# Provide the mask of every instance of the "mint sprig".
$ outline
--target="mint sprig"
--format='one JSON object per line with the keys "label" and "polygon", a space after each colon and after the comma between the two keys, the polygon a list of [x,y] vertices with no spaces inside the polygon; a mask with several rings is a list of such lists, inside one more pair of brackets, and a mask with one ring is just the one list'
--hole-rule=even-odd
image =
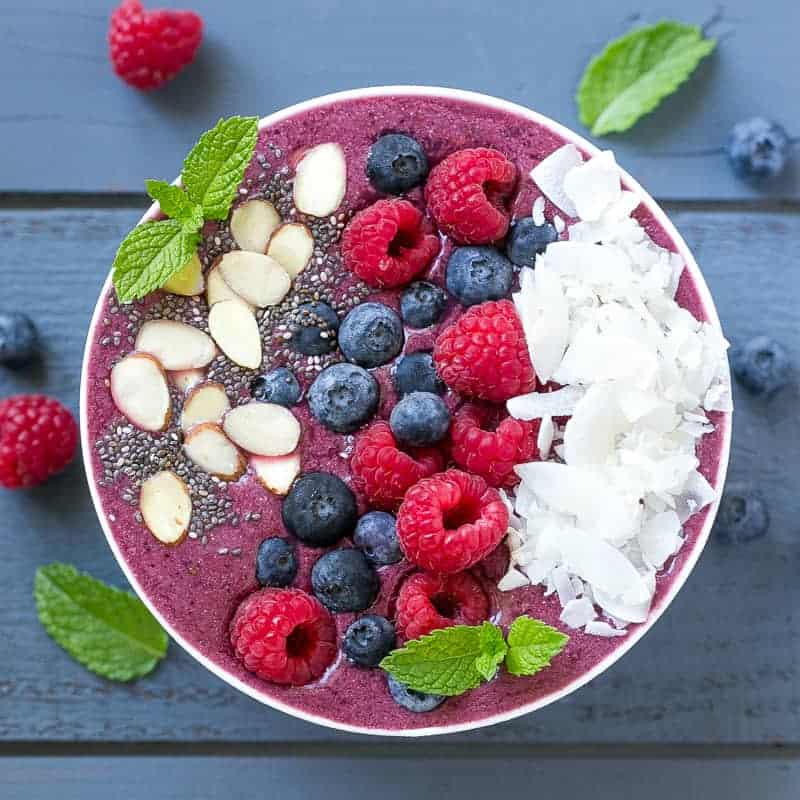
{"label": "mint sprig", "polygon": [[523,676],[532,675],[549,666],[552,658],[564,648],[569,640],[568,636],[538,620],[523,615],[517,618],[511,626],[508,633],[508,653],[505,660],[506,668],[512,675]]}
{"label": "mint sprig", "polygon": [[184,189],[179,186],[162,181],[149,179],[145,181],[147,192],[151,198],[159,203],[161,210],[166,216],[184,223],[194,224],[198,216],[202,220],[202,207],[190,200]]}
{"label": "mint sprig", "polygon": [[663,21],[631,32],[609,43],[602,53],[592,59],[585,71],[578,88],[577,99],[581,121],[597,136],[628,130],[642,117],[654,109],[662,100],[676,91],[692,74],[701,60],[712,52],[716,45],[716,39],[704,38],[700,28],[673,21]]}
{"label": "mint sprig", "polygon": [[34,594],[39,618],[49,635],[79,662],[102,677],[118,681],[127,681],[147,675],[166,654],[168,643],[167,635],[141,601],[132,594],[109,586],[84,574],[67,564],[54,563],[37,570],[34,586]]}

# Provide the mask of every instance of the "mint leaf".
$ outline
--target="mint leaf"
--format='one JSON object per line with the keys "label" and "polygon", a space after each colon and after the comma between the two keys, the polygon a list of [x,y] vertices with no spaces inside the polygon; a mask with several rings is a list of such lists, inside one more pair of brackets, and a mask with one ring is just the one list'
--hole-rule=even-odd
{"label": "mint leaf", "polygon": [[701,30],[697,27],[672,21],[663,21],[654,25],[639,29],[613,41],[589,63],[578,88],[577,99],[581,121],[596,135],[626,131],[686,81],[702,59],[713,51],[717,40],[703,38]]}
{"label": "mint leaf", "polygon": [[516,619],[509,630],[507,639],[509,648],[506,658],[506,667],[509,673],[519,676],[533,675],[550,664],[550,660],[562,650],[569,640],[568,636],[538,620],[523,615]]}
{"label": "mint leaf", "polygon": [[[159,203],[161,210],[166,216],[188,224],[190,223],[197,229],[202,223],[202,208],[192,202],[181,187],[157,180],[146,180],[147,192],[151,198]],[[199,216],[199,223],[195,224]]]}
{"label": "mint leaf", "polygon": [[106,585],[66,564],[55,563],[38,569],[35,576],[34,594],[39,618],[49,635],[73,657],[93,672],[111,680],[128,681],[148,674],[165,655],[168,644],[168,637],[141,601],[132,594]]}
{"label": "mint leaf", "polygon": [[488,681],[494,679],[498,668],[505,658],[508,651],[502,632],[498,627],[487,622],[480,627],[480,645],[482,654],[478,658],[475,663],[476,668],[483,678]]}
{"label": "mint leaf", "polygon": [[182,180],[189,198],[203,208],[204,216],[209,219],[220,220],[225,219],[255,148],[257,137],[257,117],[236,117],[220,120],[214,128],[206,132],[185,159],[183,167]]}

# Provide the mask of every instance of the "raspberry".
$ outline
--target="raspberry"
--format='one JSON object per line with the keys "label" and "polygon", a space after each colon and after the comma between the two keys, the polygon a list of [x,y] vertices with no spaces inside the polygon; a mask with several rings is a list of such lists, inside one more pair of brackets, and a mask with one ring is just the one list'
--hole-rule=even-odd
{"label": "raspberry", "polygon": [[371,507],[393,510],[400,504],[409,488],[422,479],[442,470],[444,463],[441,453],[434,448],[410,448],[408,452],[400,450],[388,422],[378,421],[358,436],[350,463],[354,486],[365,496]]}
{"label": "raspberry", "polygon": [[509,227],[509,215],[504,207],[504,202],[513,188],[516,180],[516,167],[498,151],[487,148],[459,150],[446,158],[432,170],[425,188],[425,198],[430,212],[441,231],[460,244],[488,244],[504,237]]}
{"label": "raspberry", "polygon": [[302,685],[319,678],[333,661],[337,652],[335,624],[330,614],[317,599],[299,589],[285,589],[267,588],[249,595],[239,606],[230,625],[230,639],[237,657],[249,671],[266,680],[281,684]]}
{"label": "raspberry", "polygon": [[398,595],[396,610],[396,628],[407,639],[416,639],[434,630],[459,624],[476,625],[489,617],[488,599],[478,583],[469,573],[463,572],[458,574],[442,576],[425,573],[417,573],[409,577],[402,585]]}
{"label": "raspberry", "polygon": [[438,252],[440,246],[438,237],[431,233],[424,224],[422,213],[407,200],[387,199],[378,201],[371,206],[355,215],[343,232],[341,246],[342,257],[346,267],[371,286],[378,288],[388,288],[400,286],[407,283],[425,269]]}
{"label": "raspberry", "polygon": [[42,395],[19,395],[7,398],[0,403],[0,485],[9,488],[28,488],[42,483],[65,468],[74,457],[78,440],[78,429],[71,412],[56,400]]}
{"label": "raspberry", "polygon": [[468,309],[456,322],[441,333],[435,342],[434,357],[437,372],[449,387],[463,394],[498,403],[515,396],[533,391],[536,386],[536,377],[530,359],[521,323],[512,302],[501,300],[486,302]]}
{"label": "raspberry", "polygon": [[192,61],[201,42],[203,30],[202,20],[196,13],[189,11],[159,10],[144,10],[139,0],[125,0],[112,14],[109,32],[110,56],[115,73],[130,85],[142,90],[155,89],[169,80]]}
{"label": "raspberry", "polygon": [[482,477],[492,486],[510,488],[519,481],[512,469],[516,464],[528,462],[537,457],[537,438],[539,421],[525,422],[506,415],[492,431],[484,427],[489,416],[487,410],[475,404],[466,404],[454,415],[451,428],[451,455],[456,464],[466,470]]}
{"label": "raspberry", "polygon": [[457,573],[480,561],[496,547],[507,533],[509,517],[507,509],[496,489],[489,487],[483,478],[453,468],[420,481],[408,490],[397,514],[397,534],[406,557],[421,568],[438,573]]}

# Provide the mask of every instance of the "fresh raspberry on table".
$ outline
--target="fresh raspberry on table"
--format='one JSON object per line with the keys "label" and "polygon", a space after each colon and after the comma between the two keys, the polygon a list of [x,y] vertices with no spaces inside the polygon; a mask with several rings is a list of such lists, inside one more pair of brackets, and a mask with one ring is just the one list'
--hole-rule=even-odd
{"label": "fresh raspberry on table", "polygon": [[249,671],[266,680],[281,684],[304,685],[320,677],[336,657],[337,649],[335,624],[330,613],[316,598],[299,589],[268,588],[256,592],[245,598],[239,606],[230,625],[230,639],[237,657]]}
{"label": "fresh raspberry on table", "polygon": [[457,151],[446,158],[432,170],[425,187],[425,197],[429,210],[440,230],[460,244],[487,244],[501,239],[508,231],[510,216],[504,205],[516,182],[517,167],[498,151],[488,148],[475,148]]}
{"label": "fresh raspberry on table", "polygon": [[400,449],[388,423],[382,420],[374,423],[357,437],[350,463],[354,486],[363,494],[370,506],[381,509],[394,510],[400,504],[409,488],[422,479],[440,471],[444,465],[444,459],[440,451],[434,448],[410,448],[406,451]]}
{"label": "fresh raspberry on table", "polygon": [[451,425],[451,457],[458,466],[485,479],[491,486],[509,488],[517,484],[519,480],[513,470],[515,465],[528,462],[538,458],[537,439],[540,421],[521,421],[505,414],[496,426],[487,425],[492,415],[489,409],[469,402],[463,406],[454,414]]}
{"label": "fresh raspberry on table", "polygon": [[70,411],[55,399],[40,395],[19,395],[0,400],[0,486],[8,488],[28,488],[42,483],[65,468],[72,460],[76,451],[78,439],[78,428]]}
{"label": "fresh raspberry on table", "polygon": [[203,27],[202,19],[195,12],[162,9],[146,11],[138,0],[125,0],[112,13],[109,32],[110,56],[115,73],[129,84],[141,90],[155,89],[169,80],[193,60],[202,39]]}
{"label": "fresh raspberry on table", "polygon": [[401,585],[396,604],[396,626],[399,633],[407,639],[416,639],[435,630],[455,625],[476,625],[489,617],[489,605],[487,597],[477,581],[467,571],[452,575],[436,575],[428,573],[414,573]]}
{"label": "fresh raspberry on table", "polygon": [[509,518],[508,511],[497,490],[488,486],[483,478],[455,469],[450,469],[420,481],[408,490],[397,514],[397,534],[403,551],[408,559],[421,568],[432,572],[450,574],[462,571],[479,562],[497,546],[507,533]]}
{"label": "fresh raspberry on table", "polygon": [[343,232],[341,246],[342,259],[346,267],[369,285],[378,288],[388,288],[402,286],[424,271],[439,251],[440,244],[437,236],[433,234],[425,223],[422,213],[409,201],[398,199],[384,199],[377,202],[355,215]]}
{"label": "fresh raspberry on table", "polygon": [[503,402],[514,396],[534,391],[536,384],[536,378],[530,358],[521,322],[512,302],[504,300],[486,302],[470,308],[438,336],[434,348],[434,361],[438,374],[450,388],[463,394],[497,403]]}

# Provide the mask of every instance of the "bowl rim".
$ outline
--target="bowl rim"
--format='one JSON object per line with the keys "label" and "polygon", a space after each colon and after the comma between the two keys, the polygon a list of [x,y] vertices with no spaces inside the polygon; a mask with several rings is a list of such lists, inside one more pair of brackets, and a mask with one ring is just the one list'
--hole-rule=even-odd
{"label": "bowl rim", "polygon": [[[102,508],[92,457],[93,449],[88,437],[87,395],[88,387],[88,365],[96,330],[101,318],[102,302],[110,288],[111,274],[109,270],[95,306],[85,342],[80,381],[80,429],[84,468],[95,512],[114,557],[136,594],[174,641],[209,671],[234,688],[263,704],[305,721],[338,731],[371,735],[412,738],[470,731],[508,721],[538,710],[572,693],[610,668],[650,631],[688,579],[706,544],[717,512],[728,469],[732,433],[731,412],[725,412],[723,419],[724,426],[716,476],[717,496],[709,508],[702,527],[693,546],[665,594],[651,610],[646,621],[628,634],[613,651],[591,668],[557,690],[513,709],[472,721],[406,729],[372,728],[344,723],[297,708],[262,693],[230,673],[199,651],[170,625],[143,590],[118,546]],[[467,102],[514,114],[543,126],[591,155],[601,152],[600,148],[570,129],[541,114],[516,103],[483,93],[437,86],[389,85],[351,89],[327,94],[288,106],[259,119],[259,130],[298,114],[338,102],[380,97],[430,97]],[[675,244],[691,275],[709,322],[721,330],[720,320],[711,294],[700,269],[686,243],[666,214],[656,202],[628,172],[619,167],[621,177],[639,196]],[[153,219],[158,214],[158,205],[153,203],[137,224]]]}

